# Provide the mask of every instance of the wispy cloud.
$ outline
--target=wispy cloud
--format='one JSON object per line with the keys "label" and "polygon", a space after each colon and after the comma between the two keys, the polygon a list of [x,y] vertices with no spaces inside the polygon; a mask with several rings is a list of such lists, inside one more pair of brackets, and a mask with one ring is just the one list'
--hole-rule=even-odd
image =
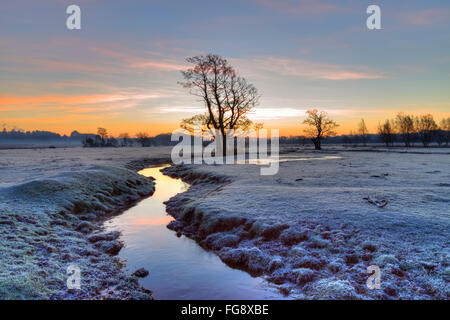
{"label": "wispy cloud", "polygon": [[450,19],[450,9],[446,8],[429,8],[431,9],[426,9],[418,11],[405,12],[399,14],[401,21],[407,24],[421,26],[431,26],[440,24],[444,22],[448,22]]}
{"label": "wispy cloud", "polygon": [[119,64],[120,65],[132,68],[151,69],[155,69],[165,71],[177,71],[185,69],[187,66],[180,63],[171,59],[163,58],[164,54],[154,51],[146,52],[147,55],[157,57],[152,59],[146,58],[141,58],[139,55],[128,52],[125,50],[111,50],[107,48],[98,47],[94,47],[90,49],[101,56],[102,56],[118,60]]}
{"label": "wispy cloud", "polygon": [[249,114],[249,118],[256,121],[267,120],[276,120],[286,118],[298,117],[304,115],[306,110],[305,109],[287,108],[256,108]]}
{"label": "wispy cloud", "polygon": [[93,119],[101,120],[102,118],[101,116],[83,115],[62,115],[64,116],[42,117],[20,117],[4,119],[7,123],[18,123],[16,122],[25,123],[36,123],[43,124],[41,123],[54,124],[58,124],[58,123],[75,121],[84,120],[95,120]]}
{"label": "wispy cloud", "polygon": [[342,80],[380,79],[386,77],[385,73],[378,72],[369,68],[357,66],[343,66],[334,64],[314,62],[301,59],[294,59],[274,57],[257,57],[249,59],[249,63],[241,61],[241,64],[246,68],[251,68],[254,70],[259,70],[273,72],[285,76],[293,76],[311,79]]}
{"label": "wispy cloud", "polygon": [[249,0],[252,2],[269,9],[274,11],[283,13],[288,14],[305,16],[316,15],[325,15],[341,11],[344,9],[338,6],[334,3],[330,2],[326,2],[321,0],[290,0],[286,1],[268,0]]}
{"label": "wispy cloud", "polygon": [[17,72],[21,72],[50,73],[57,72],[85,74],[112,73],[120,73],[120,70],[116,67],[112,67],[94,63],[81,63],[70,61],[42,59],[38,58],[31,58],[24,56],[16,56],[14,57],[10,56],[8,57],[2,57],[2,59],[5,63],[1,68],[2,71]]}
{"label": "wispy cloud", "polygon": [[156,111],[159,113],[171,113],[190,114],[194,114],[203,113],[206,111],[205,108],[196,107],[184,106],[163,106],[165,107],[161,107]]}
{"label": "wispy cloud", "polygon": [[25,110],[32,108],[41,109],[51,108],[54,110],[65,110],[69,112],[76,113],[94,112],[107,111],[119,109],[127,109],[136,106],[141,101],[152,99],[160,98],[161,96],[157,94],[127,93],[122,93],[118,94],[103,94],[81,95],[55,95],[33,96],[9,96],[5,94],[0,94],[0,111]]}
{"label": "wispy cloud", "polygon": [[186,69],[186,65],[182,65],[172,61],[162,60],[143,59],[139,59],[135,61],[130,63],[130,67],[134,68],[149,69],[155,69],[167,71],[179,71],[185,69]]}
{"label": "wispy cloud", "polygon": [[81,104],[91,104],[107,102],[114,102],[128,100],[140,100],[156,98],[160,97],[159,95],[155,95],[133,94],[129,95],[123,94],[112,95],[104,94],[88,95],[64,96],[9,96],[3,95],[0,98],[0,105],[18,104],[35,103],[58,103],[70,105]]}
{"label": "wispy cloud", "polygon": [[[58,49],[61,45],[65,45],[65,40],[54,40],[49,43],[26,43],[16,40],[7,38],[3,44],[3,38],[0,36],[0,46],[2,49],[0,56],[1,62],[0,67],[0,71],[31,73],[70,73],[96,75],[116,74],[134,74],[141,69],[146,71],[151,70],[167,72],[181,70],[187,67],[182,58],[171,58],[162,52],[150,51],[142,51],[136,52],[126,47],[114,46],[107,43],[103,46],[99,45],[94,45],[89,41],[77,40],[77,47],[72,54],[63,55],[58,53]],[[20,54],[15,54],[7,51],[10,48],[20,48]],[[46,52],[47,49],[54,51],[54,58]],[[32,57],[27,53],[31,51],[33,52]],[[79,49],[84,47],[84,51]],[[77,53],[76,57],[73,56]]]}
{"label": "wispy cloud", "polygon": [[130,56],[122,59],[117,63],[100,63],[94,62],[99,59],[93,59],[88,63],[81,63],[69,61],[62,61],[23,57],[10,57],[6,58],[10,65],[1,67],[4,71],[17,72],[57,72],[85,74],[122,74],[124,73],[131,74],[137,70],[135,69],[144,69],[164,71],[178,71],[186,68],[186,66],[171,60],[164,59],[143,59]]}

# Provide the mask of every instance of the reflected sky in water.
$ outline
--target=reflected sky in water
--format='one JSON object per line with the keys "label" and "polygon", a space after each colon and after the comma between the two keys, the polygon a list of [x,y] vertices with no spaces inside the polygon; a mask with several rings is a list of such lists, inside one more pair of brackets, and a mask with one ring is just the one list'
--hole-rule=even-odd
{"label": "reflected sky in water", "polygon": [[342,157],[338,156],[334,156],[312,157],[292,157],[288,156],[270,157],[270,156],[266,158],[251,158],[243,160],[236,160],[235,163],[238,164],[248,164],[263,165],[267,165],[274,162],[279,162],[279,163],[283,162],[298,161],[315,161],[326,160],[341,159]]}
{"label": "reflected sky in water", "polygon": [[140,280],[140,284],[153,291],[155,299],[285,299],[278,290],[261,278],[254,278],[242,271],[229,268],[214,254],[206,251],[198,245],[194,241],[183,236],[179,238],[170,230],[165,227],[173,218],[166,214],[164,202],[178,193],[185,191],[190,186],[179,179],[174,179],[164,175],[160,171],[163,167],[156,167],[143,170],[138,173],[156,178],[156,189],[153,196],[142,201],[122,214],[106,222],[106,227],[109,231],[118,230],[122,232],[121,240],[126,244],[118,256],[127,260],[127,271],[131,273],[138,268],[144,267],[150,272],[149,276]]}

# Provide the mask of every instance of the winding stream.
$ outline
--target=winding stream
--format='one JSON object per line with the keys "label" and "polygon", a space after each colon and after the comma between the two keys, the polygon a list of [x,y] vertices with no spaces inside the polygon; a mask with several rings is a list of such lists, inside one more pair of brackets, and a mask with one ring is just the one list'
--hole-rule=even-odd
{"label": "winding stream", "polygon": [[142,266],[151,272],[146,278],[140,280],[141,285],[153,291],[155,299],[245,299],[286,299],[276,288],[261,278],[254,278],[245,272],[228,267],[213,253],[205,250],[192,240],[183,236],[179,237],[165,226],[174,219],[167,215],[164,202],[178,193],[186,191],[189,185],[180,180],[169,177],[159,172],[166,166],[144,169],[138,173],[155,178],[156,188],[154,194],[118,216],[106,222],[105,226],[108,231],[122,231],[121,239],[125,245],[118,256],[127,261],[127,271],[131,273]]}

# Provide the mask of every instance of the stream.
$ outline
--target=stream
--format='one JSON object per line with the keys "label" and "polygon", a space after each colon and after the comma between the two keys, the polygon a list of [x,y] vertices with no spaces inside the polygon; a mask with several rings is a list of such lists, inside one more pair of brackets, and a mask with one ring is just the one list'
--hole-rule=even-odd
{"label": "stream", "polygon": [[164,202],[179,193],[187,190],[189,186],[180,179],[176,179],[162,174],[160,170],[167,166],[161,166],[142,170],[138,173],[156,179],[155,193],[150,197],[140,202],[120,215],[108,220],[105,224],[107,231],[118,231],[122,232],[121,239],[125,245],[118,255],[127,262],[126,270],[129,274],[143,267],[151,272],[147,277],[139,280],[141,285],[153,291],[154,299],[195,300],[209,299],[214,300],[254,299],[258,300],[269,299],[286,299],[276,287],[259,277],[252,277],[248,273],[228,267],[214,253],[206,251],[193,240],[183,236],[177,237],[175,232],[170,230],[165,226],[174,219],[167,214]]}

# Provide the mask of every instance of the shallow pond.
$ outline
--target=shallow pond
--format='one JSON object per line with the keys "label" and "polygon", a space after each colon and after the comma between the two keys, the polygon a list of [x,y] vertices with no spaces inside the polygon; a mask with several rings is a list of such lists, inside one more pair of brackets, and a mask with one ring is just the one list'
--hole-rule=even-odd
{"label": "shallow pond", "polygon": [[155,178],[156,186],[154,195],[142,201],[122,214],[106,222],[106,227],[110,232],[115,230],[123,232],[121,238],[125,245],[118,256],[127,261],[127,271],[131,273],[142,266],[151,272],[146,278],[140,279],[140,283],[145,287],[153,291],[155,299],[286,299],[275,287],[261,278],[254,278],[245,272],[228,267],[213,253],[205,250],[192,240],[183,236],[177,237],[175,233],[165,227],[173,218],[167,215],[164,202],[178,193],[185,191],[190,186],[180,180],[163,175],[160,171],[163,167],[155,167],[142,170],[140,174]]}

